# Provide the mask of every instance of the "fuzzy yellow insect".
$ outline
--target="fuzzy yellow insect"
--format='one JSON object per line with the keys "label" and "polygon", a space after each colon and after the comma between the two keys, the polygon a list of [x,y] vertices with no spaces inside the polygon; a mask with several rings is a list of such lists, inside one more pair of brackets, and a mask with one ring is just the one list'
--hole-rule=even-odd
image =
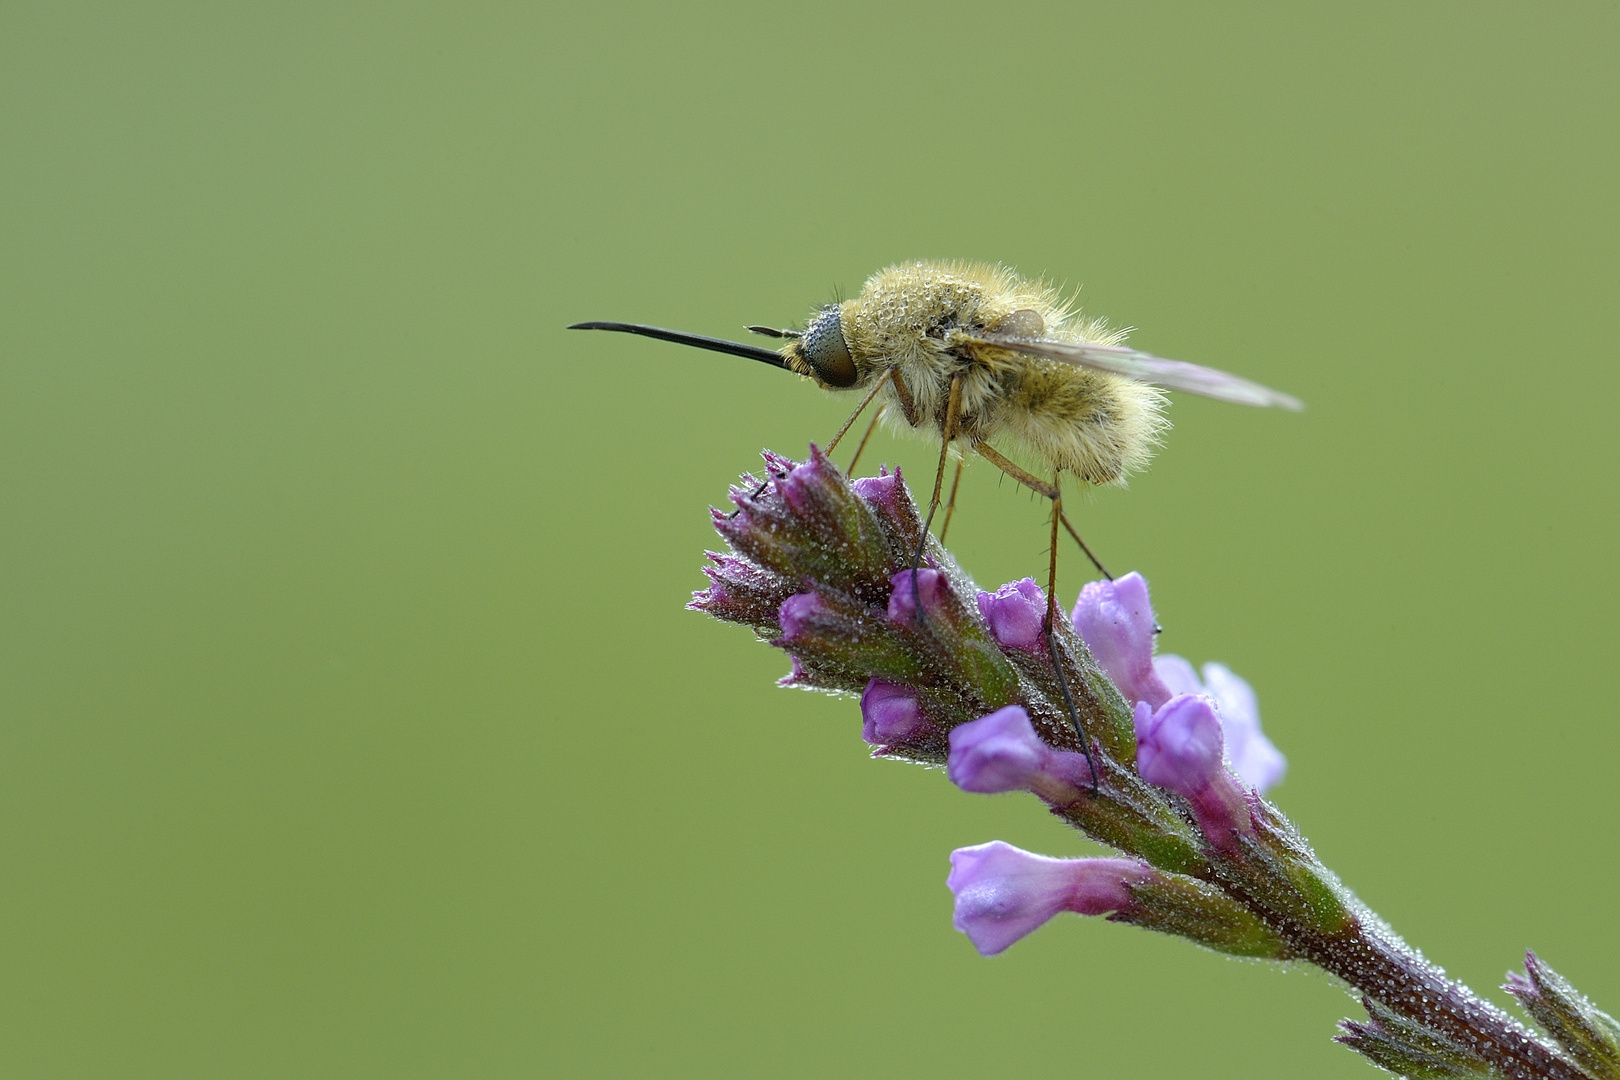
{"label": "fuzzy yellow insect", "polygon": [[[1147,464],[1166,426],[1162,386],[1247,405],[1302,408],[1292,397],[1221,371],[1149,355],[1119,344],[1125,333],[1079,316],[1054,288],[999,266],[949,261],[920,261],[892,266],[873,275],[854,298],[818,310],[802,332],[749,326],[755,332],[787,340],[779,351],[638,324],[587,321],[571,328],[628,332],[751,358],[807,376],[829,390],[867,390],[859,406],[829,444],[829,453],[874,398],[883,398],[873,424],[883,415],[897,416],[906,428],[939,438],[941,449],[925,533],[939,506],[949,448],[958,441],[1052,502],[1047,630],[1054,616],[1057,537],[1061,522],[1090,557],[1091,553],[1062,512],[1060,481],[1065,471],[1093,485],[1120,483]],[[1001,439],[1039,459],[1051,481],[1020,468],[991,444]],[[942,535],[954,508],[954,483]]]}

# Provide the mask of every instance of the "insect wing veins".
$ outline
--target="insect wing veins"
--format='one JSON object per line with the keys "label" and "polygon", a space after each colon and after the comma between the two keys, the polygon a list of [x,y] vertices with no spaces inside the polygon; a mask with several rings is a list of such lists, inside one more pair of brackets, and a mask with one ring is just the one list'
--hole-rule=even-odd
{"label": "insect wing veins", "polygon": [[1130,378],[1136,380],[1232,403],[1256,406],[1274,406],[1296,411],[1303,409],[1303,403],[1294,397],[1232,374],[1192,363],[1166,359],[1123,346],[1071,342],[993,334],[983,334],[970,339],[984,344]]}

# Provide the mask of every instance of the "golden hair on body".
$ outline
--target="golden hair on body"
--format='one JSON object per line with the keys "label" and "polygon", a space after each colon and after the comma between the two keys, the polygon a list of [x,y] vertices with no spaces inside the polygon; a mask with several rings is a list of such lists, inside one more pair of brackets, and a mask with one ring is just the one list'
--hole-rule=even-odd
{"label": "golden hair on body", "polygon": [[[1054,360],[1019,353],[983,340],[984,333],[1110,346],[1118,345],[1125,333],[1108,330],[1101,320],[1081,320],[1049,284],[1025,279],[1001,266],[960,262],[918,262],[893,266],[872,275],[858,295],[835,308],[856,376],[852,389],[866,388],[890,371],[881,395],[887,416],[904,420],[904,427],[943,435],[952,378],[961,377],[957,437],[975,445],[1006,437],[1055,471],[1068,472],[1091,484],[1122,483],[1128,475],[1146,466],[1168,422],[1161,416],[1166,397],[1159,389],[1134,380]],[[792,368],[815,379],[800,337],[783,350]]]}

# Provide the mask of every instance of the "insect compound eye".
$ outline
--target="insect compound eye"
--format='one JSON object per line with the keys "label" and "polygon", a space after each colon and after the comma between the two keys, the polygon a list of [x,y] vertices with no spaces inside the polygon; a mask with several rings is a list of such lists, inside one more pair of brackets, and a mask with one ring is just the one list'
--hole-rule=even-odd
{"label": "insect compound eye", "polygon": [[838,307],[829,307],[813,318],[798,342],[803,354],[820,381],[832,387],[845,388],[853,386],[857,380],[857,372],[842,332],[840,313]]}

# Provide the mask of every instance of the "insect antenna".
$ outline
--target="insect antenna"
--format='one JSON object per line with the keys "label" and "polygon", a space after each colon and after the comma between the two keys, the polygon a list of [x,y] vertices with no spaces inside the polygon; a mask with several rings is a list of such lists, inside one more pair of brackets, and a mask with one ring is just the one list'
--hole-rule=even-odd
{"label": "insect antenna", "polygon": [[795,339],[803,336],[801,331],[786,329],[779,329],[758,325],[748,325],[744,329],[756,334],[781,339]]}
{"label": "insect antenna", "polygon": [[604,330],[628,333],[752,359],[785,370],[792,370],[780,352],[712,337],[671,330],[643,324],[598,321],[571,324],[568,329]]}

